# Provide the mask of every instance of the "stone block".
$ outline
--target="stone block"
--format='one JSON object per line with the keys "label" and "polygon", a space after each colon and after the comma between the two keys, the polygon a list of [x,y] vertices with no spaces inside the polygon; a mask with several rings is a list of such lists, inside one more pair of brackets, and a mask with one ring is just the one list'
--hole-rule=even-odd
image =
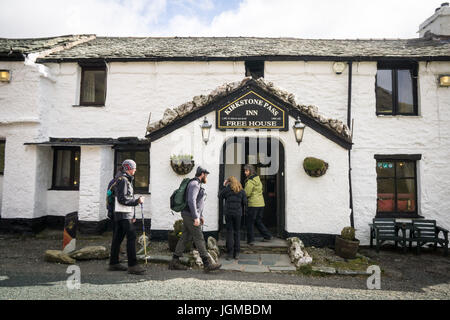
{"label": "stone block", "polygon": [[297,270],[296,267],[292,266],[269,266],[269,270],[273,272],[282,272],[291,271],[295,271]]}
{"label": "stone block", "polygon": [[262,273],[270,272],[269,268],[265,266],[257,265],[246,265],[243,271],[245,272]]}
{"label": "stone block", "polygon": [[336,274],[336,269],[332,267],[326,267],[316,266],[312,266],[312,271],[324,273],[329,274]]}

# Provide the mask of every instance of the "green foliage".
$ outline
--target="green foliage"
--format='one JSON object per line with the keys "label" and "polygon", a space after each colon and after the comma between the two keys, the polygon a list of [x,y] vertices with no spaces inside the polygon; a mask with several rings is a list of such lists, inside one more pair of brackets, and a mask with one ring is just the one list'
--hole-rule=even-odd
{"label": "green foliage", "polygon": [[304,159],[303,165],[306,171],[307,170],[312,171],[321,170],[325,169],[325,161],[312,157],[308,157]]}
{"label": "green foliage", "polygon": [[179,165],[183,163],[185,164],[189,164],[192,162],[193,158],[193,156],[191,155],[185,154],[183,155],[172,155],[170,158],[170,159],[174,164]]}
{"label": "green foliage", "polygon": [[183,221],[184,220],[180,219],[176,221],[175,222],[173,226],[174,228],[174,234],[178,236],[179,235],[180,237],[183,229]]}
{"label": "green foliage", "polygon": [[344,227],[341,232],[341,238],[347,240],[351,241],[355,240],[355,229],[351,227]]}

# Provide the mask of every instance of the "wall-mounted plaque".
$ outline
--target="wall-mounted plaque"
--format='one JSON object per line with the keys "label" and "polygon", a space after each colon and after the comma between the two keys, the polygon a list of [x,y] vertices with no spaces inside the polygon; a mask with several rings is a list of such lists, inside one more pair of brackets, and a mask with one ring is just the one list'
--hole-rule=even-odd
{"label": "wall-mounted plaque", "polygon": [[217,129],[265,129],[288,130],[288,114],[285,108],[272,102],[268,99],[253,91],[254,90],[249,90],[238,98],[224,106],[219,107],[216,112],[216,125]]}

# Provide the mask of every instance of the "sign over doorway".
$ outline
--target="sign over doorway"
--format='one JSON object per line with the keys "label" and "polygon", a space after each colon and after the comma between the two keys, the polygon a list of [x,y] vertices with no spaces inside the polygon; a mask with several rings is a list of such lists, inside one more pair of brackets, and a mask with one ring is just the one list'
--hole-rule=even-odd
{"label": "sign over doorway", "polygon": [[233,101],[222,107],[219,107],[216,112],[216,123],[217,129],[225,130],[228,129],[267,129],[288,130],[288,114],[285,107],[282,107],[272,102],[268,99],[260,95],[253,90],[249,90]]}

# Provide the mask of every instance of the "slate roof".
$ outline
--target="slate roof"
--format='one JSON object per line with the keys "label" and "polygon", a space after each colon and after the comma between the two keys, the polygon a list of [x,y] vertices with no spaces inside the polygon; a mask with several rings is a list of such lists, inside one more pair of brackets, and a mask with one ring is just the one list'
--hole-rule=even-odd
{"label": "slate roof", "polygon": [[227,37],[97,37],[96,39],[77,45],[70,49],[47,55],[36,62],[52,62],[75,61],[85,59],[103,59],[109,61],[152,60],[158,61],[165,60],[244,60],[252,57],[267,60],[314,60],[331,59],[376,60],[382,58],[410,58],[418,60],[450,60],[450,42],[447,38],[442,40],[429,38],[399,39],[334,40],[283,38]]}
{"label": "slate roof", "polygon": [[68,46],[79,40],[86,39],[93,35],[66,35],[64,36],[53,37],[45,38],[26,38],[18,39],[0,38],[0,60],[24,60],[24,55],[27,55],[31,53],[39,53],[48,50],[56,48],[62,46]]}

